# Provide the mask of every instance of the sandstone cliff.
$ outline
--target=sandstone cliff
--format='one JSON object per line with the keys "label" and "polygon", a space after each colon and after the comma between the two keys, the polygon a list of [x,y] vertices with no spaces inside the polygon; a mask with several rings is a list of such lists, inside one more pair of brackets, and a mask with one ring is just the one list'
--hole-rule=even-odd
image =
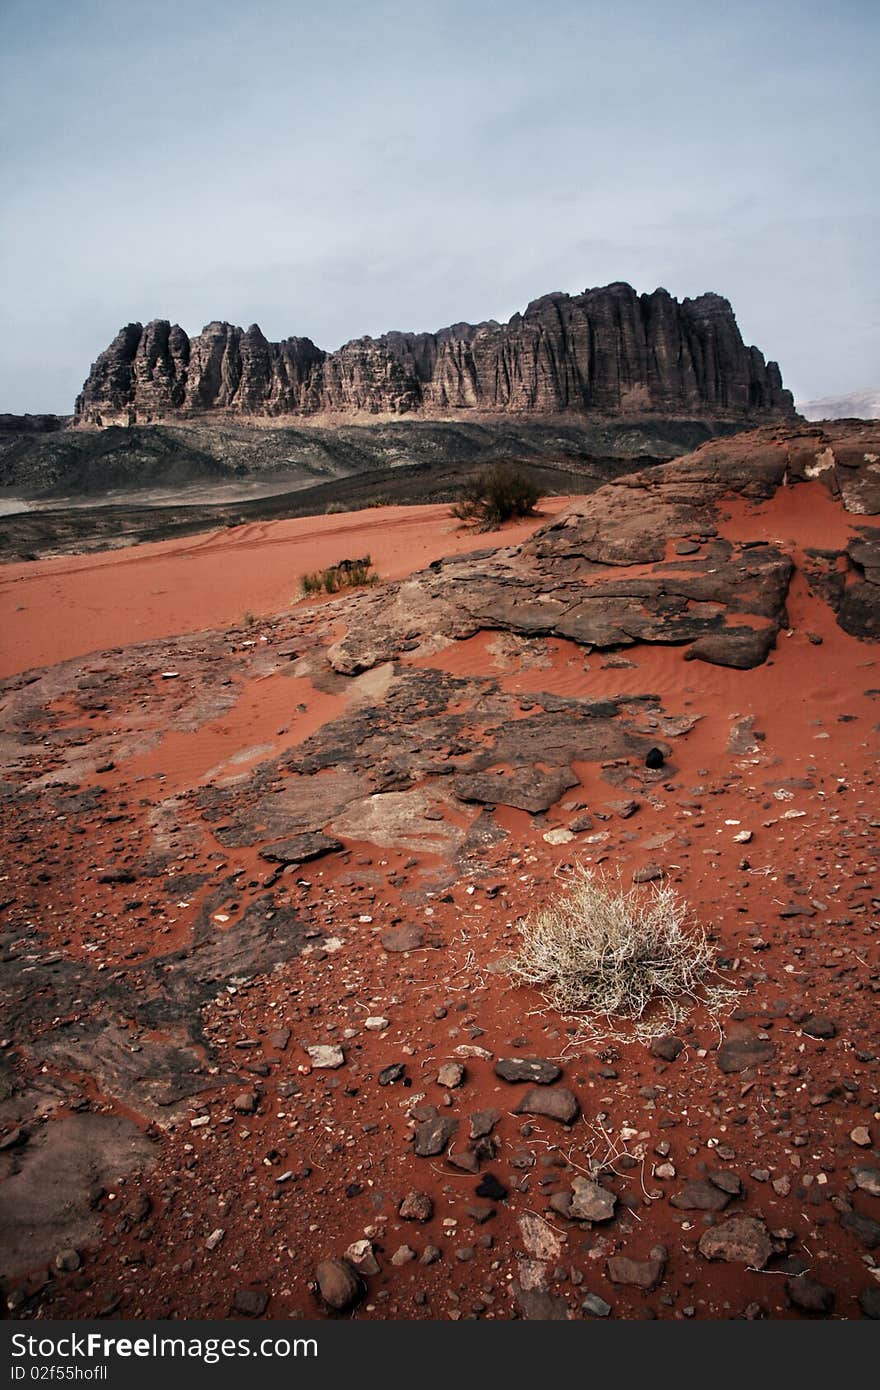
{"label": "sandstone cliff", "polygon": [[216,321],[191,340],[180,326],[162,320],[125,326],[93,365],[76,405],[76,421],[86,424],[132,424],[217,411],[243,418],[326,415],[449,415],[458,413],[555,415],[570,412],[637,418],[647,416],[752,421],[794,414],[791,394],[783,388],[779,368],[756,348],[744,345],[729,301],[713,293],[679,302],[662,289],[640,296],[629,285],[619,283],[571,296],[557,292],[534,301],[507,323],[457,324],[433,334],[389,333],[378,339],[360,338],[328,354],[304,337],[270,343],[255,324],[246,330]]}

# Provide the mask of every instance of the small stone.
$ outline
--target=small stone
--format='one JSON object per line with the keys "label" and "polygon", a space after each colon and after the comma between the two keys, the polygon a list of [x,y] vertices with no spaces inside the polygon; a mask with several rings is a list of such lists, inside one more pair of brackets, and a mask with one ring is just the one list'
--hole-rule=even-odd
{"label": "small stone", "polygon": [[233,1107],[236,1112],[243,1114],[252,1114],[256,1112],[258,1105],[258,1096],[253,1092],[244,1092],[239,1094],[234,1098]]}
{"label": "small stone", "polygon": [[863,1289],[858,1296],[858,1301],[865,1316],[875,1320],[880,1319],[880,1287],[875,1285]]}
{"label": "small stone", "polygon": [[476,1195],[490,1200],[497,1201],[505,1200],[508,1195],[508,1190],[494,1174],[487,1172],[482,1177],[475,1190]]}
{"label": "small stone", "polygon": [[670,1199],[671,1205],[678,1209],[690,1211],[722,1212],[729,1203],[731,1197],[725,1192],[720,1190],[709,1182],[698,1179],[690,1179],[681,1192],[674,1194]]}
{"label": "small stone", "polygon": [[57,1270],[64,1272],[75,1272],[81,1267],[82,1261],[79,1252],[73,1248],[68,1248],[59,1252],[55,1257],[54,1263]]}
{"label": "small stone", "polygon": [[835,1296],[832,1290],[811,1278],[802,1276],[786,1280],[786,1292],[792,1305],[805,1312],[824,1314],[830,1313],[834,1306]]}
{"label": "small stone", "polygon": [[312,1066],[317,1069],[336,1069],[344,1065],[345,1059],[343,1049],[336,1045],[316,1045],[305,1048]]}
{"label": "small stone", "polygon": [[243,1316],[252,1317],[261,1317],[267,1307],[269,1300],[268,1294],[262,1291],[249,1289],[240,1289],[235,1291],[233,1298],[233,1310]]}
{"label": "small stone", "polygon": [[461,1085],[465,1077],[465,1069],[460,1063],[445,1063],[439,1070],[437,1077],[437,1084],[448,1089],[456,1089]]}
{"label": "small stone", "polygon": [[655,746],[650,749],[645,757],[645,766],[650,770],[658,770],[664,766],[665,760],[665,756],[661,749]]}
{"label": "small stone", "polygon": [[850,1140],[859,1147],[870,1147],[872,1142],[870,1133],[867,1127],[863,1126],[858,1126],[850,1132]]}
{"label": "small stone", "polygon": [[389,1019],[379,1016],[371,1016],[366,1019],[364,1026],[368,1031],[375,1032],[383,1031],[389,1027]]}
{"label": "small stone", "polygon": [[582,1300],[581,1307],[583,1312],[590,1316],[605,1318],[611,1313],[611,1305],[595,1294],[590,1293]]}
{"label": "small stone", "polygon": [[654,1289],[662,1280],[667,1258],[667,1252],[664,1246],[654,1246],[647,1260],[638,1260],[621,1255],[608,1257],[607,1264],[608,1275],[612,1283],[638,1287],[648,1291]]}
{"label": "small stone", "polygon": [[561,1087],[530,1087],[522,1098],[514,1113],[547,1117],[564,1124],[573,1124],[580,1114],[580,1105],[574,1094],[568,1089]]}
{"label": "small stone", "polygon": [[387,953],[398,953],[421,949],[424,943],[424,934],[420,928],[414,925],[404,925],[389,930],[383,933],[380,938],[382,946]]}
{"label": "small stone", "polygon": [[492,1109],[475,1112],[470,1116],[470,1137],[475,1140],[490,1135],[501,1116],[499,1111]]}
{"label": "small stone", "polygon": [[388,1086],[404,1078],[406,1069],[405,1064],[398,1063],[391,1064],[380,1071],[377,1079],[380,1086]]}
{"label": "small stone", "polygon": [[391,1262],[394,1266],[399,1267],[416,1259],[418,1254],[408,1245],[404,1244],[397,1249],[391,1258]]}
{"label": "small stone", "polygon": [[880,1170],[873,1167],[859,1166],[851,1169],[852,1176],[858,1188],[874,1197],[880,1197]]}
{"label": "small stone", "polygon": [[420,1259],[421,1264],[427,1266],[439,1261],[442,1257],[442,1251],[437,1247],[433,1245],[428,1245],[425,1248]]}
{"label": "small stone", "polygon": [[577,1175],[572,1181],[572,1198],[570,1208],[570,1215],[573,1219],[590,1221],[600,1223],[612,1219],[617,1201],[616,1195],[595,1182]]}
{"label": "small stone", "polygon": [[424,1223],[430,1221],[434,1212],[433,1202],[429,1194],[413,1190],[408,1193],[401,1203],[398,1209],[399,1214],[402,1219]]}
{"label": "small stone", "polygon": [[375,1257],[372,1241],[365,1238],[352,1243],[345,1251],[345,1258],[355,1269],[359,1273],[364,1276],[373,1276],[381,1272],[379,1264]]}
{"label": "small stone", "polygon": [[701,1237],[698,1248],[704,1258],[732,1263],[741,1263],[755,1269],[763,1269],[769,1260],[773,1250],[769,1233],[764,1222],[756,1218],[739,1214],[708,1230]]}
{"label": "small stone", "polygon": [[854,1211],[843,1213],[840,1217],[840,1223],[841,1227],[851,1233],[866,1249],[873,1250],[880,1244],[880,1222],[859,1212]]}
{"label": "small stone", "polygon": [[429,1157],[438,1155],[444,1152],[457,1130],[459,1121],[450,1117],[437,1116],[418,1124],[415,1131],[415,1155],[422,1157]]}
{"label": "small stone", "polygon": [[574,832],[566,827],[557,827],[544,832],[542,837],[545,842],[551,845],[556,846],[570,843],[575,837]]}
{"label": "small stone", "polygon": [[562,1069],[554,1062],[547,1059],[533,1058],[507,1058],[496,1061],[494,1069],[497,1076],[510,1083],[528,1082],[532,1085],[551,1085],[561,1077]]}
{"label": "small stone", "polygon": [[835,1038],[837,1030],[833,1020],[823,1016],[810,1015],[801,1025],[802,1031],[811,1037],[821,1040],[829,1040]]}
{"label": "small stone", "polygon": [[652,1056],[671,1063],[675,1061],[684,1049],[684,1044],[682,1040],[673,1036],[655,1037],[650,1043],[650,1052]]}
{"label": "small stone", "polygon": [[351,1263],[347,1259],[332,1258],[319,1262],[316,1268],[315,1277],[321,1297],[327,1305],[337,1311],[344,1311],[359,1301],[364,1291],[363,1281]]}
{"label": "small stone", "polygon": [[220,1245],[224,1238],[226,1232],[221,1228],[217,1228],[209,1235],[205,1242],[205,1246],[207,1250],[212,1251],[216,1249]]}
{"label": "small stone", "polygon": [[662,880],[665,876],[665,872],[663,868],[655,864],[651,863],[635,871],[632,876],[632,880],[634,884],[645,884]]}

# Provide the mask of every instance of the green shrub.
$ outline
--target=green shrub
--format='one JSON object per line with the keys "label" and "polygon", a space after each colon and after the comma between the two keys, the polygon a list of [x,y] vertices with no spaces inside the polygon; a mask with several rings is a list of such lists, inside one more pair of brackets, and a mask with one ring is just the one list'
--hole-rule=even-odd
{"label": "green shrub", "polygon": [[532,516],[542,493],[527,473],[500,462],[470,480],[463,486],[459,499],[452,507],[453,515],[458,519],[483,531],[493,530],[512,518]]}

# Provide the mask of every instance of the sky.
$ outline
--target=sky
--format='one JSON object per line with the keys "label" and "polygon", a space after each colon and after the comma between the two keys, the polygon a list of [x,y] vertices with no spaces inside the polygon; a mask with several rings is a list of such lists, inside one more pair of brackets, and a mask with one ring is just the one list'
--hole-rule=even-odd
{"label": "sky", "polygon": [[613,0],[323,0],[150,0],[0,0],[0,412],[68,412],[93,360],[124,323],[169,317],[193,335],[212,319],[259,325],[270,339],[303,334],[327,350],[369,332],[436,329],[461,320],[506,319],[537,296],[625,280],[643,292],[662,286],[680,298],[715,290],[731,300],[744,338],[780,362],[786,384],[803,400],[880,384],[880,4],[875,0]]}

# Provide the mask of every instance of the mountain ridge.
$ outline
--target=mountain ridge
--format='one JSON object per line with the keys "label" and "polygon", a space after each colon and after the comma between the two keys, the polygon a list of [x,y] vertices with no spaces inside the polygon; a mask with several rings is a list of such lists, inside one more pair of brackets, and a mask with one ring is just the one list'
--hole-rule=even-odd
{"label": "mountain ridge", "polygon": [[272,344],[255,323],[246,329],[215,319],[193,338],[167,319],[125,325],[92,366],[76,404],[75,421],[79,425],[138,424],[212,413],[256,420],[311,416],[346,417],[557,415],[701,417],[754,422],[794,416],[793,397],[783,386],[779,365],[742,340],[730,302],[714,292],[678,301],[663,288],[641,295],[623,281],[575,295],[555,292],[534,300],[507,322],[458,323],[431,333],[389,332],[377,338],[357,337],[328,353],[307,337],[291,336]]}

